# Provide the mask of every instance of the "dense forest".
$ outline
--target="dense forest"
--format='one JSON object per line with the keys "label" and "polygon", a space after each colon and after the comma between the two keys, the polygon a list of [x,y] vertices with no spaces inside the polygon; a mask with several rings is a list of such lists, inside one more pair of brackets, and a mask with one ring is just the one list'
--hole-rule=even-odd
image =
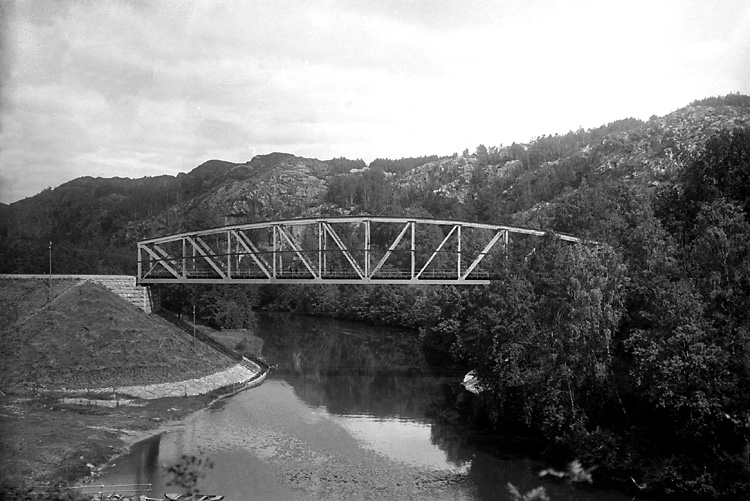
{"label": "dense forest", "polygon": [[[194,304],[205,322],[219,328],[253,327],[253,308],[265,307],[419,329],[423,352],[432,363],[452,366],[458,374],[476,370],[483,392],[455,394],[440,419],[468,427],[516,433],[545,440],[548,455],[598,466],[597,477],[646,495],[679,499],[744,499],[750,491],[750,130],[750,122],[735,122],[750,106],[747,95],[700,100],[668,119],[622,120],[598,128],[536,138],[528,144],[478,148],[460,155],[393,160],[377,159],[367,166],[360,160],[335,159],[317,167],[327,186],[316,204],[316,214],[368,214],[428,216],[525,225],[588,237],[599,245],[569,245],[550,235],[534,243],[520,243],[488,263],[497,279],[487,287],[347,286],[171,286],[158,289],[165,307],[188,312]],[[113,180],[85,185],[106,191],[107,211],[85,213],[81,199],[60,188],[37,195],[48,202],[44,210],[64,214],[48,233],[19,236],[8,218],[0,230],[1,272],[45,272],[48,258],[47,239],[56,239],[56,272],[133,272],[131,249],[134,239],[121,229],[134,220],[174,208],[188,215],[213,187],[252,180],[246,172],[222,163],[173,178],[166,176],[136,187]],[[173,230],[190,228],[185,216]]]}

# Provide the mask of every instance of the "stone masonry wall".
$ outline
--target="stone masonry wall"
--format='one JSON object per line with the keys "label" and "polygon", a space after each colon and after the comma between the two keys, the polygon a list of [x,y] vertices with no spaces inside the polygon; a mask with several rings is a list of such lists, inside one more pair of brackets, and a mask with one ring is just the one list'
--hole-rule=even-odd
{"label": "stone masonry wall", "polygon": [[[157,309],[154,304],[150,291],[148,287],[136,285],[136,276],[114,275],[58,275],[52,274],[51,279],[62,279],[87,280],[104,286],[116,294],[147,313],[152,313]],[[0,278],[21,279],[49,279],[50,275],[29,275],[19,274],[17,275],[0,275]]]}

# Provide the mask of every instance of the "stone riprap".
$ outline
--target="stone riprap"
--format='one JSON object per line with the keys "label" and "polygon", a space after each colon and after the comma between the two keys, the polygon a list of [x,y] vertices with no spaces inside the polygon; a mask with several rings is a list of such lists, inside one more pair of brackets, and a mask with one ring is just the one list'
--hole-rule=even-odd
{"label": "stone riprap", "polygon": [[168,397],[193,396],[205,394],[215,390],[236,385],[245,385],[262,375],[263,369],[249,360],[244,363],[239,363],[225,370],[199,378],[176,382],[170,382],[139,386],[128,386],[116,388],[117,394],[129,397],[145,399],[152,399]]}
{"label": "stone riprap", "polygon": [[93,405],[115,406],[122,405],[140,405],[132,399],[146,400],[170,397],[181,397],[202,395],[219,390],[225,390],[225,394],[233,393],[233,390],[239,390],[261,384],[268,372],[248,359],[244,358],[242,362],[226,369],[203,377],[174,382],[159,383],[155,384],[82,389],[63,389],[64,393],[71,395],[65,402]]}

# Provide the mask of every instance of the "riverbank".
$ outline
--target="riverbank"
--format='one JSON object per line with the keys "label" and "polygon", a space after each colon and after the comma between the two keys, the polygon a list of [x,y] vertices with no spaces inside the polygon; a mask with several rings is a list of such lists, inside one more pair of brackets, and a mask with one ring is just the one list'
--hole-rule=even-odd
{"label": "riverbank", "polygon": [[[5,499],[14,499],[12,493],[31,491],[32,496],[43,498],[48,489],[62,485],[95,480],[106,464],[127,451],[136,442],[175,426],[192,413],[206,408],[218,399],[237,392],[241,388],[228,386],[205,394],[183,397],[165,397],[138,401],[138,405],[104,406],[93,403],[65,403],[70,398],[62,394],[33,397],[6,395],[0,396],[0,416],[2,468],[2,492],[6,495]],[[254,378],[243,385],[242,390],[262,383],[268,373],[266,368]]]}
{"label": "riverbank", "polygon": [[60,404],[57,398],[49,396],[37,397],[0,396],[0,426],[2,430],[2,470],[5,493],[31,489],[33,494],[40,498],[48,488],[87,478],[95,478],[101,467],[113,458],[125,452],[135,438],[169,422],[181,419],[193,412],[207,406],[212,400],[209,396],[155,399],[140,407],[128,406],[113,408],[85,405]]}
{"label": "riverbank", "polygon": [[97,477],[103,465],[124,452],[135,442],[209,405],[217,399],[263,381],[267,369],[245,359],[238,363],[230,357],[201,342],[159,317],[147,314],[97,284],[79,280],[58,280],[49,285],[40,280],[0,280],[0,339],[3,349],[0,354],[0,499],[50,499],[49,489],[54,486]]}

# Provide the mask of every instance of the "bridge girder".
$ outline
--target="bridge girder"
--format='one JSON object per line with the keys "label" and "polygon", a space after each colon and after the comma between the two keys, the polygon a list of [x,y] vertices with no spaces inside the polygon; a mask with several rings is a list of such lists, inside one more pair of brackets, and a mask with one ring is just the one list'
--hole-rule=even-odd
{"label": "bridge girder", "polygon": [[[461,221],[419,218],[354,216],[350,217],[327,217],[270,221],[228,226],[159,237],[138,242],[138,284],[172,283],[281,284],[364,284],[488,285],[491,277],[480,267],[485,258],[496,249],[507,250],[512,234],[539,237],[548,233],[535,229]],[[555,234],[559,239],[570,242],[582,242],[578,237],[562,234]]]}

